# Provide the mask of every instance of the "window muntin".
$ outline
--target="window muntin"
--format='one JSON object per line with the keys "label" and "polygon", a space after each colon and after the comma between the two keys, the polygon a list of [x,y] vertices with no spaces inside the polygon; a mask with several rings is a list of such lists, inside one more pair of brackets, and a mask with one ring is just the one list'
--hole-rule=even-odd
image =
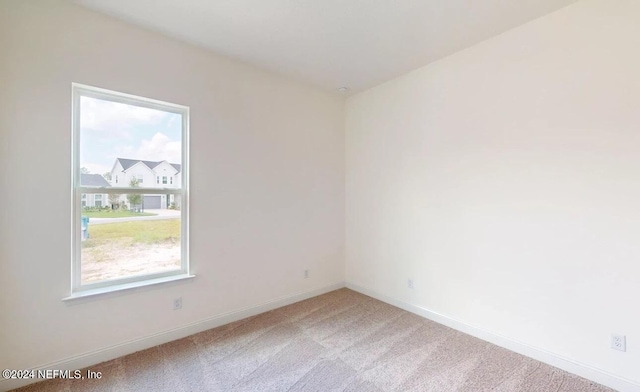
{"label": "window muntin", "polygon": [[[188,108],[181,106],[82,85],[73,84],[74,187],[73,248],[73,292],[155,279],[176,275],[188,274],[188,171]],[[182,182],[170,190],[157,188],[153,183],[144,185],[145,170],[153,170],[154,163],[164,161],[181,166]],[[104,173],[97,168],[113,167],[104,177],[115,179],[108,186],[88,187],[80,183],[80,170],[86,166],[93,173]],[[120,156],[119,151],[134,151],[141,155],[132,157],[139,162],[132,165],[129,158],[120,157],[113,162],[105,163],[96,162],[100,156]],[[153,220],[139,219],[150,214],[150,207],[168,210],[170,219],[162,219],[148,227]],[[163,195],[168,195],[179,202],[179,206],[169,211]],[[91,224],[106,216],[115,222],[98,225]],[[92,199],[98,210],[88,209],[86,201]],[[133,180],[120,182],[117,173]],[[134,141],[129,145],[117,145],[123,140]],[[164,125],[163,132],[157,131],[159,125]],[[104,205],[111,206],[107,209],[100,209]],[[150,128],[157,132],[150,135]]]}

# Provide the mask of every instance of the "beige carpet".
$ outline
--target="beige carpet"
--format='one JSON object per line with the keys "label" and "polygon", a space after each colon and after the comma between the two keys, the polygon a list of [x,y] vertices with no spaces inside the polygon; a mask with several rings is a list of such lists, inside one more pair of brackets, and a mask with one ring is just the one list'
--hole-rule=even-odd
{"label": "beige carpet", "polygon": [[28,386],[19,391],[151,391],[155,392],[202,391],[502,391],[612,391],[595,383],[456,331],[350,290],[342,289],[330,293],[95,366],[91,370],[103,372],[101,380],[51,380]]}

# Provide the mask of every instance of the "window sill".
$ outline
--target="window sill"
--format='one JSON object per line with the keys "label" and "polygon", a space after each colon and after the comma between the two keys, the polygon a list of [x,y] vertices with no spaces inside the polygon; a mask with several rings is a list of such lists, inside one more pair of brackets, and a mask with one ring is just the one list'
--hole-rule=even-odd
{"label": "window sill", "polygon": [[189,280],[195,278],[195,275],[185,274],[176,275],[165,277],[116,285],[81,291],[73,293],[69,296],[62,299],[65,302],[72,301],[84,298],[92,297],[138,288],[167,283],[184,280]]}

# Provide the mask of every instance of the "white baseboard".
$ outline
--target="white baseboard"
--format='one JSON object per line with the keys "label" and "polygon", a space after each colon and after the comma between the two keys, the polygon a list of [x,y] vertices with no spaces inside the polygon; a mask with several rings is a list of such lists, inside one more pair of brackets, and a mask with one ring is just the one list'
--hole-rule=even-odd
{"label": "white baseboard", "polygon": [[345,287],[436,322],[523,355],[612,388],[622,392],[640,392],[640,384],[597,368],[584,364],[545,350],[539,349],[529,345],[463,322],[450,317],[385,295],[359,285],[347,282]]}
{"label": "white baseboard", "polygon": [[[291,295],[278,298],[253,306],[223,314],[173,329],[115,345],[43,365],[30,368],[36,371],[52,369],[67,370],[81,369],[152,347],[179,339],[213,328],[256,315],[297,302],[345,287],[344,281]],[[17,380],[13,379],[7,380],[0,378],[0,391],[6,391],[42,380]]]}

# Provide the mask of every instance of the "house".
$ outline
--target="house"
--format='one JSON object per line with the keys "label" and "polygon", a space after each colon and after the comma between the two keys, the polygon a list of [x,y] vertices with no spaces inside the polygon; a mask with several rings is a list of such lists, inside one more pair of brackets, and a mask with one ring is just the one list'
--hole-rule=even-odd
{"label": "house", "polygon": [[[270,390],[269,375],[293,384],[279,390],[421,390],[420,377],[431,374],[437,383],[431,390],[528,390],[512,385],[525,378],[533,390],[571,390],[578,377],[561,375],[559,368],[592,381],[572,390],[605,391],[597,383],[625,392],[640,392],[640,27],[640,0],[576,0],[230,1],[22,0],[0,2],[0,187],[3,197],[0,224],[0,364],[3,369],[81,369],[137,352],[134,357],[112,364],[99,380],[85,388],[68,379],[47,390],[207,390],[220,390],[218,382],[250,374],[254,383],[238,390]],[[188,163],[182,169],[167,161],[139,161],[168,150],[145,136],[145,148],[126,148],[127,127],[117,120],[127,112],[114,108],[106,137],[97,131],[91,142],[122,147],[101,161],[114,164],[112,188],[138,178],[144,187],[176,186],[181,169],[188,184],[180,212],[189,216],[181,234],[188,235],[189,274],[74,297],[74,243],[73,172],[78,158],[72,125],[78,123],[74,84],[143,97],[151,110],[155,101],[188,107]],[[280,310],[262,316],[263,325],[237,323],[202,338],[161,347],[156,346],[343,288],[366,295],[368,308],[337,300],[321,308],[297,304],[297,319]],[[318,363],[316,354],[325,347],[342,343],[349,337],[353,352]],[[427,338],[437,322],[455,329],[433,346]],[[390,339],[380,339],[385,320],[405,322]],[[40,380],[0,379],[0,392]],[[198,362],[185,364],[193,347],[206,347]],[[218,362],[219,347],[235,355],[230,362]],[[302,322],[308,335],[296,340],[289,339]],[[464,345],[467,334],[484,339],[484,344]],[[212,377],[202,376],[209,363],[220,365]],[[478,359],[464,354],[465,347],[487,355]],[[468,370],[480,362],[491,366],[487,372]],[[388,358],[402,360],[398,366],[381,367]],[[227,344],[227,332],[244,338]],[[433,328],[414,327],[427,317]],[[407,344],[389,351],[395,338]],[[105,387],[113,377],[122,377],[122,383]],[[504,370],[514,379],[492,378]],[[157,215],[130,219],[153,222]],[[140,352],[151,347],[153,356],[144,358]],[[309,339],[326,337],[325,346]],[[490,359],[501,351],[503,362]],[[469,382],[487,381],[474,389]]]}
{"label": "house", "polygon": [[[176,189],[181,186],[182,180],[181,165],[164,161],[154,161],[120,158],[116,158],[110,173],[111,181],[111,185],[115,187],[128,187],[134,179],[139,187],[150,188]],[[180,208],[180,197],[172,194],[160,195],[144,195],[142,204],[144,209],[155,209]],[[126,196],[122,195],[120,200],[126,203]]]}
{"label": "house", "polygon": [[[81,203],[82,207],[95,207],[100,208],[108,205],[109,201],[108,194],[83,194]],[[102,175],[98,174],[81,173],[81,185],[84,187],[93,187],[98,188],[111,186],[110,184]]]}

